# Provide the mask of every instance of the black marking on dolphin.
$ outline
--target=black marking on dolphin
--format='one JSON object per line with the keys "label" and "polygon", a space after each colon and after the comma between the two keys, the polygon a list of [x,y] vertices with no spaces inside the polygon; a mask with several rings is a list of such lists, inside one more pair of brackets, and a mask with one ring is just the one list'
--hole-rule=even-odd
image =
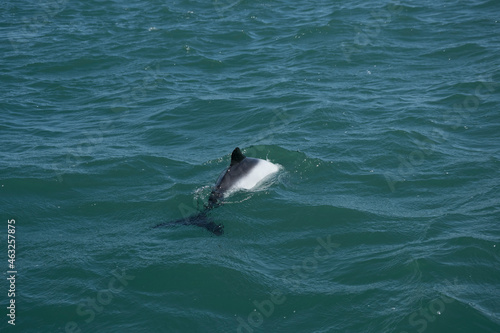
{"label": "black marking on dolphin", "polygon": [[217,235],[222,235],[224,226],[221,224],[217,224],[209,220],[207,213],[212,209],[220,205],[225,197],[231,193],[239,189],[250,189],[254,187],[263,180],[279,170],[278,166],[268,161],[256,158],[246,157],[237,146],[232,153],[229,167],[221,173],[213,188],[209,197],[208,202],[203,211],[196,215],[181,219],[156,225],[154,228],[163,226],[184,225],[194,225],[203,227]]}

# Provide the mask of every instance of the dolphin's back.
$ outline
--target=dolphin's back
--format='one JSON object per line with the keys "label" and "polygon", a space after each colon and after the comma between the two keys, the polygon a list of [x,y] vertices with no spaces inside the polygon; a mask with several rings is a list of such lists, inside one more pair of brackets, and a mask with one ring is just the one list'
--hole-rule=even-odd
{"label": "dolphin's back", "polygon": [[252,170],[259,164],[259,160],[257,159],[247,157],[242,161],[228,168],[215,186],[215,188],[222,192],[225,192],[232,189],[246,177],[250,174]]}
{"label": "dolphin's back", "polygon": [[251,158],[246,157],[240,162],[232,164],[226,170],[222,172],[217,181],[213,189],[209,198],[209,206],[212,206],[216,204],[223,198],[225,194],[234,189],[236,189],[236,185],[241,182],[248,173],[257,165],[259,160]]}
{"label": "dolphin's back", "polygon": [[278,166],[268,161],[260,159],[246,157],[238,147],[232,152],[230,166],[220,175],[209,197],[208,204],[203,211],[195,215],[169,222],[159,224],[154,227],[171,226],[182,224],[187,225],[194,225],[203,227],[217,235],[223,234],[223,225],[219,225],[211,221],[208,217],[208,212],[219,205],[224,196],[237,189],[251,189],[267,177],[279,170]]}
{"label": "dolphin's back", "polygon": [[245,189],[250,190],[267,177],[279,170],[278,166],[268,161],[260,159],[247,157],[242,154],[238,147],[233,152],[230,165],[219,177],[209,198],[209,206],[212,207],[218,203],[224,196],[238,189]]}

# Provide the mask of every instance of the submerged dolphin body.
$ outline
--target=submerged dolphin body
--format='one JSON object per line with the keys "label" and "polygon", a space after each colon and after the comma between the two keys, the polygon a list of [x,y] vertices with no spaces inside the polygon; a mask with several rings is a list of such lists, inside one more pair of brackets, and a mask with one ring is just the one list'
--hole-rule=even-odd
{"label": "submerged dolphin body", "polygon": [[279,170],[278,166],[268,161],[256,158],[245,157],[237,146],[232,153],[230,165],[219,177],[208,199],[208,204],[203,211],[196,215],[170,222],[160,224],[154,227],[177,225],[179,224],[188,225],[194,225],[203,227],[217,235],[223,234],[223,225],[219,225],[209,220],[207,215],[208,211],[220,205],[224,198],[235,191],[242,189],[252,189],[266,178]]}

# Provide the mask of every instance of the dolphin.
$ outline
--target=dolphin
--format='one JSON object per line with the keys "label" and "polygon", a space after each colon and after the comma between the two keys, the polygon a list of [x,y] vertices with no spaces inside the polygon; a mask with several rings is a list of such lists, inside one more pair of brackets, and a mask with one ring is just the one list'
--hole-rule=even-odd
{"label": "dolphin", "polygon": [[221,224],[217,224],[209,220],[207,214],[210,210],[219,206],[223,201],[223,199],[236,191],[243,189],[249,190],[255,187],[268,177],[279,170],[278,166],[266,160],[255,158],[245,157],[238,146],[232,151],[230,165],[221,173],[214,186],[208,199],[208,203],[200,213],[189,217],[159,224],[153,228],[164,226],[183,225],[194,225],[203,227],[210,231],[216,235],[222,235],[224,226]]}

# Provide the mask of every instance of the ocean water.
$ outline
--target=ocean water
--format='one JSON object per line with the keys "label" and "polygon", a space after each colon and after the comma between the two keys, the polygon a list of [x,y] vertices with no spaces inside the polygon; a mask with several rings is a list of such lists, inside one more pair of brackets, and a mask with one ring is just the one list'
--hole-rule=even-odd
{"label": "ocean water", "polygon": [[[444,1],[250,1],[246,0],[114,1],[6,1],[0,5],[0,140],[1,274],[1,332],[472,332],[500,332],[500,6],[498,0]],[[213,185],[237,145],[248,156],[266,159],[283,167],[279,173],[254,190],[235,193],[209,214],[211,219],[226,226],[224,235],[218,237],[198,227],[151,228],[156,224],[189,216],[203,209]],[[8,240],[15,240],[15,252],[8,252]],[[15,300],[15,310],[6,309]]]}

